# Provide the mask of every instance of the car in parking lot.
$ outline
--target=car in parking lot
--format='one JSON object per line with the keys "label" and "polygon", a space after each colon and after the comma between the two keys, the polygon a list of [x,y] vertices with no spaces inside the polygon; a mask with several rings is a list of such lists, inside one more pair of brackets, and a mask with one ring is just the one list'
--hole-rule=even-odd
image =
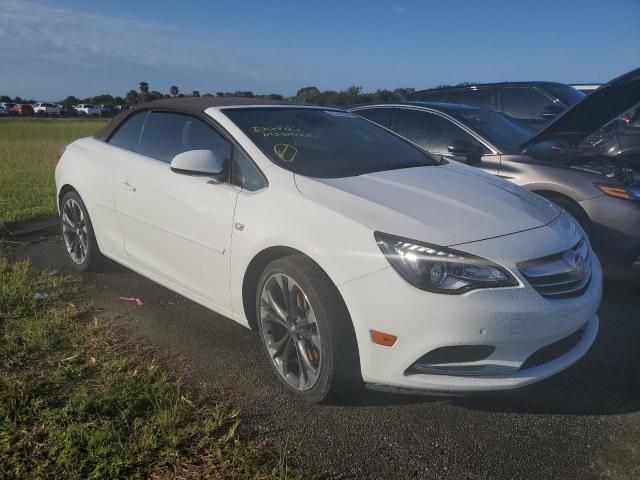
{"label": "car in parking lot", "polygon": [[45,116],[50,115],[60,115],[62,109],[61,105],[50,103],[44,103],[40,102],[33,105],[34,115],[41,115]]}
{"label": "car in parking lot", "polygon": [[555,82],[503,82],[499,83],[476,84],[432,89],[415,92],[407,97],[409,101],[422,101],[463,104],[491,109],[505,114],[533,128],[540,129],[559,114],[584,98],[585,94],[569,85]]}
{"label": "car in parking lot", "polygon": [[114,118],[99,134],[67,144],[56,167],[56,182],[62,234],[70,263],[80,271],[97,267],[102,254],[201,304],[258,331],[268,363],[288,390],[310,401],[329,400],[364,382],[376,388],[463,392],[510,389],[533,383],[563,370],[583,356],[596,338],[602,285],[600,263],[581,227],[557,206],[517,186],[460,163],[437,159],[400,136],[344,110],[296,105],[264,99],[204,97],[159,100],[138,105]]}
{"label": "car in parking lot", "polygon": [[102,105],[97,105],[100,111],[100,115],[105,117],[109,117],[115,115],[116,111],[114,107],[112,105],[108,105],[100,104]]}
{"label": "car in parking lot", "polygon": [[28,104],[14,104],[9,110],[9,115],[26,116],[34,116],[34,111],[32,105]]}
{"label": "car in parking lot", "polygon": [[93,116],[99,116],[101,112],[99,107],[89,104],[80,104],[75,106],[75,108],[76,112],[80,115]]}
{"label": "car in parking lot", "polygon": [[0,105],[0,116],[8,116],[8,112],[6,108],[4,106]]}
{"label": "car in parking lot", "polygon": [[4,108],[9,115],[11,109],[16,105],[15,103],[7,102],[2,102],[1,104],[0,102],[0,107]]}
{"label": "car in parking lot", "polygon": [[[421,102],[406,102],[395,104],[373,104],[354,107],[353,112],[396,132],[434,154],[473,165],[489,173],[500,176],[541,195],[559,205],[573,215],[590,235],[596,249],[612,266],[640,269],[640,150],[631,149],[632,141],[640,139],[640,122],[637,118],[640,99],[640,68],[613,80],[567,111],[538,134],[501,113],[464,105]],[[607,137],[611,140],[625,139],[625,149],[610,144],[607,148],[609,155],[604,155],[600,145],[584,142],[594,134],[601,137],[604,126],[613,121],[617,124],[616,135]],[[616,118],[630,109],[633,113],[623,122],[626,126],[623,133]]]}

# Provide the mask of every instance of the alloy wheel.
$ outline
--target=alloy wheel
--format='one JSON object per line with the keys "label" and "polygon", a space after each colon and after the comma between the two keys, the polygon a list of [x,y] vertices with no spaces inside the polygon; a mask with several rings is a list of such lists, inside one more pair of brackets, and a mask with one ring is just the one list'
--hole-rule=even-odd
{"label": "alloy wheel", "polygon": [[77,201],[71,198],[64,203],[61,214],[62,228],[62,232],[66,248],[71,259],[77,264],[82,264],[86,260],[88,248],[88,234],[86,221],[82,209]]}
{"label": "alloy wheel", "polygon": [[322,365],[321,350],[321,338],[315,314],[306,294],[295,280],[283,273],[276,273],[268,278],[263,286],[260,298],[260,318],[262,335],[270,357],[278,373],[289,386],[300,391],[309,390],[317,383]]}

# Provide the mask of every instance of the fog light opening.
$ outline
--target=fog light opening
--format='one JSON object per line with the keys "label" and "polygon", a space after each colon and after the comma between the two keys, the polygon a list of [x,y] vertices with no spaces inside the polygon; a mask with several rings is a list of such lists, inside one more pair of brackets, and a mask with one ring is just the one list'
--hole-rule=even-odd
{"label": "fog light opening", "polygon": [[437,348],[422,356],[405,371],[407,375],[415,374],[460,375],[483,375],[490,371],[495,371],[495,366],[479,363],[491,356],[495,350],[495,346],[491,345],[457,345]]}

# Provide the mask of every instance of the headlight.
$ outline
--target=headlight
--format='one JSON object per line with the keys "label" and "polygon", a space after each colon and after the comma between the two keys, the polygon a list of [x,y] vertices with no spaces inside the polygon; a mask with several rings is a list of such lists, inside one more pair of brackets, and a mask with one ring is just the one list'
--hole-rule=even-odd
{"label": "headlight", "polygon": [[624,199],[640,201],[640,186],[630,186],[612,185],[602,184],[596,183],[595,186],[600,190],[607,195],[615,197]]}
{"label": "headlight", "polygon": [[513,286],[517,286],[518,282],[506,269],[488,260],[455,250],[399,237],[375,231],[374,235],[379,247],[396,271],[406,280],[418,288],[432,292],[450,294],[460,294],[474,289]]}

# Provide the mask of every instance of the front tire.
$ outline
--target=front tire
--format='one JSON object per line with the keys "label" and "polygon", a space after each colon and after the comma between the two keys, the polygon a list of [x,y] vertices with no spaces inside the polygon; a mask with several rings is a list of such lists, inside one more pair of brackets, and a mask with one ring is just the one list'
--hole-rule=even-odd
{"label": "front tire", "polygon": [[359,367],[357,345],[352,323],[345,305],[335,286],[320,267],[304,255],[293,255],[274,260],[266,267],[259,280],[256,298],[256,307],[258,328],[265,352],[273,369],[280,380],[290,391],[307,401],[315,403],[333,400],[339,395],[359,387],[362,383]]}
{"label": "front tire", "polygon": [[77,270],[83,272],[97,269],[101,263],[103,258],[98,247],[90,218],[83,202],[79,195],[72,191],[65,194],[61,202],[60,213],[60,218],[61,230],[69,262]]}

